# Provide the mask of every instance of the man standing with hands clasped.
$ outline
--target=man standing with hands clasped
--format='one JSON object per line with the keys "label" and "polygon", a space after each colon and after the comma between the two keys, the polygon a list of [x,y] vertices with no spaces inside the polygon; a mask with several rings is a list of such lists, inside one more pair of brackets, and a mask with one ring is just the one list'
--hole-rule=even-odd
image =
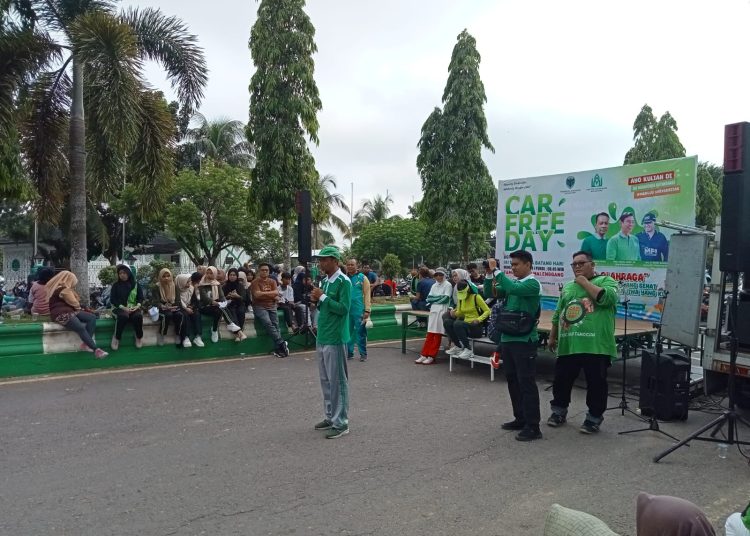
{"label": "man standing with hands clasped", "polygon": [[[535,377],[538,337],[536,322],[530,331],[522,335],[501,334],[500,346],[515,420],[502,424],[501,428],[505,430],[521,430],[515,437],[520,441],[530,441],[543,438],[539,427],[540,417],[539,395]],[[532,273],[533,256],[522,249],[509,254],[512,272],[516,279],[509,278],[501,271],[497,272],[495,282],[498,298],[507,298],[505,309],[514,312],[525,313],[538,318],[541,298],[541,286]],[[495,260],[490,258],[488,270],[495,270]]]}
{"label": "man standing with hands clasped", "polygon": [[347,344],[347,358],[351,360],[354,358],[354,346],[357,345],[360,353],[360,361],[363,362],[367,360],[367,331],[366,324],[369,319],[371,310],[371,297],[370,284],[368,278],[362,273],[358,271],[356,259],[352,258],[347,261],[346,266],[346,272],[352,284],[351,304],[349,314],[349,322],[350,338]]}
{"label": "man standing with hands clasped", "polygon": [[349,315],[352,287],[351,280],[340,271],[339,266],[342,257],[340,252],[336,246],[326,246],[318,254],[320,268],[326,274],[319,288],[314,288],[311,293],[311,300],[317,303],[318,312],[317,353],[321,387],[323,396],[325,419],[314,426],[316,430],[329,430],[325,438],[332,439],[338,438],[349,433],[348,420],[349,393],[348,388],[348,374],[346,360],[347,344],[350,338],[349,331]]}
{"label": "man standing with hands clasped", "polygon": [[547,422],[550,427],[565,425],[572,387],[582,367],[588,384],[586,400],[588,412],[580,429],[581,433],[592,434],[598,432],[602,421],[608,395],[607,370],[617,354],[614,332],[618,290],[618,284],[612,277],[595,274],[595,264],[588,253],[580,251],[573,255],[572,269],[576,278],[563,287],[553,319],[548,343],[551,351],[557,351],[551,408],[552,413]]}

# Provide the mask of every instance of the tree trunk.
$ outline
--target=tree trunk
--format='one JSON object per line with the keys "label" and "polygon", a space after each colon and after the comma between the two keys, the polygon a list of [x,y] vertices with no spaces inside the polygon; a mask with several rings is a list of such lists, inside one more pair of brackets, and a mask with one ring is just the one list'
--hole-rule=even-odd
{"label": "tree trunk", "polygon": [[313,227],[313,249],[320,249],[321,247],[319,243],[318,230],[318,224],[314,223],[312,229]]}
{"label": "tree trunk", "polygon": [[69,200],[71,217],[70,228],[70,244],[71,249],[70,264],[71,270],[76,276],[78,280],[77,290],[80,296],[82,305],[89,306],[89,289],[86,218],[87,208],[87,195],[85,169],[86,162],[84,108],[83,99],[83,73],[81,63],[74,57],[73,62],[73,84],[69,139],[70,185],[70,196]]}
{"label": "tree trunk", "polygon": [[469,233],[465,232],[461,234],[461,240],[462,256],[464,265],[468,264],[469,260]]}
{"label": "tree trunk", "polygon": [[291,257],[290,253],[291,239],[291,223],[288,217],[285,217],[282,221],[282,243],[283,261],[285,269],[289,270],[291,265]]}

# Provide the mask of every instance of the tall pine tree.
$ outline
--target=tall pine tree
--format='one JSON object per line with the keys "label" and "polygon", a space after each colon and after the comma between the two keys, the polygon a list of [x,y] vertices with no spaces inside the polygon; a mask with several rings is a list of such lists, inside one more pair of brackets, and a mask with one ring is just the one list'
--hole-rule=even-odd
{"label": "tall pine tree", "polygon": [[250,84],[250,105],[247,132],[248,141],[256,148],[256,165],[252,173],[252,183],[249,199],[250,206],[261,219],[281,220],[282,224],[283,250],[285,262],[289,265],[291,234],[295,205],[295,194],[298,190],[311,189],[317,179],[314,160],[305,138],[318,145],[318,128],[317,113],[322,107],[314,77],[314,62],[312,56],[317,50],[314,40],[315,29],[304,10],[305,0],[262,0],[258,10],[258,18],[252,28],[249,46],[256,69]]}
{"label": "tall pine tree", "polygon": [[422,214],[428,224],[439,225],[444,232],[453,234],[460,240],[462,260],[468,261],[470,240],[473,233],[487,233],[494,228],[497,197],[497,192],[481,154],[482,146],[494,152],[487,133],[487,123],[483,108],[487,99],[479,73],[480,56],[474,39],[465,29],[459,36],[451,57],[448,80],[442,97],[443,109],[435,108],[422,127],[417,166],[422,181],[423,199],[421,204]]}

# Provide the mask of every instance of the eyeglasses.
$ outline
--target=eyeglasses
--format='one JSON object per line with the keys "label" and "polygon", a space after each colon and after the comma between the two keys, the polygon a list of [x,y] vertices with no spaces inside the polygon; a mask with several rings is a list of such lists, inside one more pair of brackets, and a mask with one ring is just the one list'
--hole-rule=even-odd
{"label": "eyeglasses", "polygon": [[584,261],[582,262],[574,262],[570,264],[571,268],[579,268],[584,266],[590,262],[592,261]]}

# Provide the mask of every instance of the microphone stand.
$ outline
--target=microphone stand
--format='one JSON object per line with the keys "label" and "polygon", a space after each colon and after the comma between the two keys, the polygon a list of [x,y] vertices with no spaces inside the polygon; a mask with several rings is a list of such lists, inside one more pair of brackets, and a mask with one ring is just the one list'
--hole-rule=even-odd
{"label": "microphone stand", "polygon": [[648,427],[619,432],[619,435],[641,432],[642,431],[656,431],[670,438],[676,442],[680,440],[660,429],[658,420],[656,415],[657,411],[656,406],[657,397],[659,396],[658,390],[659,380],[659,369],[661,356],[663,348],[661,334],[662,323],[666,308],[667,297],[669,292],[664,289],[660,289],[660,297],[663,301],[662,314],[657,329],[657,336],[654,373],[655,379],[655,383],[652,390],[651,405],[651,415],[647,421]]}
{"label": "microphone stand", "polygon": [[616,406],[607,408],[604,410],[620,409],[623,417],[626,411],[632,415],[640,419],[645,422],[645,419],[635,412],[630,409],[628,403],[626,396],[627,384],[627,362],[629,358],[630,348],[630,342],[628,336],[628,331],[627,322],[629,314],[629,307],[630,299],[621,281],[619,284],[620,296],[620,302],[623,306],[625,311],[624,326],[624,333],[622,351],[622,390],[620,403]]}

